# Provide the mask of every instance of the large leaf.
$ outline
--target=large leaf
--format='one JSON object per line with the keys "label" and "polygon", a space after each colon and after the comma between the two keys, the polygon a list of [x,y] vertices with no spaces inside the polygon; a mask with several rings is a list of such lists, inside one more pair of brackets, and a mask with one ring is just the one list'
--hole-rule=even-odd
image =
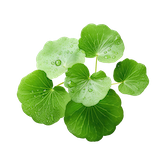
{"label": "large leaf", "polygon": [[36,60],[37,62],[37,68],[46,72],[48,78],[52,79],[57,77],[67,71],[67,69],[76,63],[84,63],[85,59],[85,55],[83,51],[79,49],[78,44],[78,39],[63,37],[55,41],[50,41],[45,44],[43,49],[41,50],[37,56]]}
{"label": "large leaf", "polygon": [[92,24],[90,24],[88,25],[82,29],[80,41],[79,39],[79,48],[85,51],[86,55],[86,57],[92,58],[96,56],[98,56],[98,60],[101,62],[108,63],[112,63],[116,61],[122,57],[124,49],[124,45],[122,40],[120,36],[117,31],[112,30],[107,26],[102,24],[98,25]]}
{"label": "large leaf", "polygon": [[115,130],[117,125],[122,121],[123,117],[123,110],[121,106],[121,101],[119,97],[114,91],[114,90],[110,89],[106,97],[97,104],[96,105],[91,107],[87,107],[83,105],[80,103],[76,103],[72,101],[70,101],[67,105],[64,120],[67,127],[70,132],[77,137],[81,138],[85,138],[89,141],[97,141],[101,139],[104,136],[112,134]]}
{"label": "large leaf", "polygon": [[79,64],[76,64],[67,70],[69,71],[66,72],[66,76],[64,84],[68,89],[70,95],[73,101],[78,102],[76,103],[81,103],[86,106],[92,106],[96,104],[102,99],[106,96],[111,85],[111,81],[109,77],[107,77],[105,73],[102,71],[97,72],[89,76],[89,71],[87,67],[83,64]]}
{"label": "large leaf", "polygon": [[57,86],[53,88],[53,84],[51,80],[47,78],[46,73],[40,70],[37,70],[29,74],[21,80],[20,85],[19,84],[17,95],[19,100],[22,104],[22,108],[25,113],[29,116],[32,117],[35,122],[42,123],[48,125],[50,125],[56,122],[61,118],[64,116],[66,105],[70,100],[70,97],[63,87],[59,86]]}
{"label": "large leaf", "polygon": [[114,71],[114,80],[117,82],[121,83],[119,86],[119,91],[124,94],[128,94],[131,95],[136,96],[142,93],[149,83],[149,80],[146,74],[146,69],[145,65],[141,64],[142,63],[137,63],[136,61],[128,59],[126,59],[123,61],[118,63]]}

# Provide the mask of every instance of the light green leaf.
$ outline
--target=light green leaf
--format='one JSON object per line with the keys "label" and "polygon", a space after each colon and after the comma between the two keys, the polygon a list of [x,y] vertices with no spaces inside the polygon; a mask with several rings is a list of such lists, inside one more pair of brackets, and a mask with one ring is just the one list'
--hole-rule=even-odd
{"label": "light green leaf", "polygon": [[68,68],[72,66],[76,63],[84,63],[85,61],[85,55],[84,51],[80,50],[78,46],[78,39],[63,37],[55,41],[50,41],[45,44],[43,49],[41,50],[37,56],[36,60],[37,62],[37,68],[46,72],[48,78],[52,79],[57,77],[61,75],[66,72]]}
{"label": "light green leaf", "polygon": [[37,70],[33,72],[24,77],[21,81],[18,88],[17,96],[19,100],[22,104],[22,108],[25,113],[29,116],[33,118],[34,121],[38,123],[42,123],[46,125],[50,125],[56,122],[61,118],[64,116],[66,105],[70,100],[70,97],[63,87],[59,86],[54,86],[56,87],[52,88],[53,86],[52,80],[48,79],[45,72],[40,70]]}
{"label": "light green leaf", "polygon": [[103,136],[106,136],[112,134],[115,130],[117,125],[122,121],[123,117],[123,110],[121,106],[121,101],[119,97],[115,92],[114,90],[110,89],[106,97],[97,104],[96,105],[91,107],[87,107],[85,106],[80,103],[76,103],[72,101],[71,101],[67,104],[66,109],[64,120],[67,127],[70,132],[77,137],[81,138],[85,138],[89,141],[96,141],[100,140]]}
{"label": "light green leaf", "polygon": [[88,25],[82,29],[80,41],[79,39],[79,48],[85,51],[86,55],[86,57],[91,58],[98,56],[98,61],[105,63],[112,63],[116,61],[122,57],[124,49],[124,44],[120,36],[117,31],[112,30],[107,26],[102,24],[98,25],[92,24],[90,24]]}
{"label": "light green leaf", "polygon": [[83,64],[79,64],[81,63],[77,64],[76,64],[67,70],[69,71],[66,72],[66,76],[64,84],[68,89],[70,95],[73,101],[78,102],[76,103],[81,103],[86,106],[92,106],[96,104],[102,99],[106,96],[111,85],[111,81],[109,77],[107,77],[105,73],[102,71],[97,72],[93,74],[89,77],[89,71],[87,67]]}
{"label": "light green leaf", "polygon": [[149,80],[146,74],[146,69],[145,65],[141,64],[142,63],[137,63],[136,61],[128,59],[123,60],[123,61],[118,63],[114,71],[114,80],[117,82],[121,83],[119,86],[119,91],[124,94],[128,94],[131,95],[136,96],[142,93],[145,89],[149,83]]}

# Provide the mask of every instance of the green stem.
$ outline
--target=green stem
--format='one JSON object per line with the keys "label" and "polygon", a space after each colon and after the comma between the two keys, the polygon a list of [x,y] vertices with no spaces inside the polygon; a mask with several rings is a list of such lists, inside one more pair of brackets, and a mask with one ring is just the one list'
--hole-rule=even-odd
{"label": "green stem", "polygon": [[98,55],[96,55],[96,59],[95,68],[95,74],[97,71],[97,61]]}
{"label": "green stem", "polygon": [[59,86],[65,83],[64,82],[63,80],[61,83],[56,83],[55,86]]}
{"label": "green stem", "polygon": [[123,82],[118,82],[116,83],[112,83],[111,85],[121,84]]}
{"label": "green stem", "polygon": [[[97,71],[97,67],[98,55],[96,55],[96,59],[95,68],[95,74]],[[118,82],[116,83],[112,83],[111,85],[121,84],[123,82]]]}

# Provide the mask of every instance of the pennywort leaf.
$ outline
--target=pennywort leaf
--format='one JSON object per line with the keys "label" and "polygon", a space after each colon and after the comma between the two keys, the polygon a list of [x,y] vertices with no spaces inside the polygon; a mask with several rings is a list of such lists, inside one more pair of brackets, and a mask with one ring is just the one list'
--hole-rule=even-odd
{"label": "pennywort leaf", "polygon": [[103,136],[106,136],[112,134],[115,130],[117,125],[122,121],[123,117],[123,110],[121,106],[121,101],[119,97],[115,92],[114,90],[110,89],[106,97],[97,104],[93,106],[89,107],[87,107],[80,103],[76,103],[72,101],[69,102],[66,108],[66,111],[64,119],[66,125],[68,129],[71,133],[77,137],[81,138],[85,138],[89,141],[96,141],[100,140]]}
{"label": "pennywort leaf", "polygon": [[32,117],[35,122],[40,123],[47,125],[50,125],[56,122],[61,118],[64,116],[66,105],[70,100],[70,97],[63,87],[59,86],[55,86],[53,89],[53,84],[51,79],[47,78],[45,71],[37,70],[33,72],[24,77],[21,81],[18,88],[17,96],[19,100],[22,104],[22,108],[24,112],[25,113],[29,116]]}
{"label": "pennywort leaf", "polygon": [[149,80],[146,74],[146,69],[145,65],[141,64],[142,63],[137,63],[136,61],[128,59],[126,59],[121,62],[118,63],[114,71],[114,80],[121,83],[119,86],[119,91],[124,94],[128,94],[131,95],[136,96],[142,93],[145,89],[149,83]]}
{"label": "pennywort leaf", "polygon": [[81,30],[81,37],[79,40],[79,48],[85,51],[86,55],[86,57],[91,58],[98,56],[98,61],[105,63],[112,63],[116,61],[122,57],[124,50],[124,44],[120,36],[117,31],[112,30],[107,26],[102,24],[98,25],[93,24],[89,24]]}
{"label": "pennywort leaf", "polygon": [[90,76],[88,68],[83,64],[79,64],[81,63],[73,65],[71,68],[70,67],[66,73],[66,76],[64,84],[68,89],[70,95],[73,101],[74,101],[77,103],[81,103],[85,106],[92,106],[96,104],[102,99],[106,96],[111,85],[111,79],[108,77],[106,75],[103,71],[100,71],[95,73]]}
{"label": "pennywort leaf", "polygon": [[81,50],[79,49],[78,44],[78,39],[63,37],[55,41],[51,41],[47,42],[37,56],[36,60],[37,62],[37,68],[46,72],[48,78],[52,79],[57,77],[61,75],[65,72],[66,72],[68,68],[72,66],[76,63],[84,63],[85,59],[85,53]]}

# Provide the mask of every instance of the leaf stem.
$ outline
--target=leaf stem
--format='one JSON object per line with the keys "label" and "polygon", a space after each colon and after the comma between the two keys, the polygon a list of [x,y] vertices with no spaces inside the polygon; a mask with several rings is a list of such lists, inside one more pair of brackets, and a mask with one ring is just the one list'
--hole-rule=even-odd
{"label": "leaf stem", "polygon": [[57,83],[53,86],[59,86],[65,83],[64,82],[63,80],[61,83]]}
{"label": "leaf stem", "polygon": [[121,84],[123,82],[118,82],[116,83],[112,83],[111,85]]}
{"label": "leaf stem", "polygon": [[97,63],[98,55],[96,55],[96,59],[95,68],[95,74],[97,71]]}

